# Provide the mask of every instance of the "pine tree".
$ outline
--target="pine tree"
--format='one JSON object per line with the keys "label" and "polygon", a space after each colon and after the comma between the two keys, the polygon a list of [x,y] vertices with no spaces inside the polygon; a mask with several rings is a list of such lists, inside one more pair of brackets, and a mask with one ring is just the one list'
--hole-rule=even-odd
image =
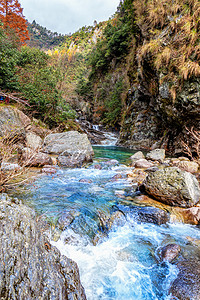
{"label": "pine tree", "polygon": [[13,29],[19,38],[22,45],[29,39],[28,31],[26,21],[23,15],[23,9],[18,1],[19,0],[0,0],[0,18],[6,30],[11,29]]}

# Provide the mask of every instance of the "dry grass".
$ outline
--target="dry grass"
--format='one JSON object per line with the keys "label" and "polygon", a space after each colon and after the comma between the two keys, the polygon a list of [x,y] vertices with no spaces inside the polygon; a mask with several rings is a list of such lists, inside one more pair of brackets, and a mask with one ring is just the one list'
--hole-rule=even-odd
{"label": "dry grass", "polygon": [[0,137],[0,165],[1,163],[0,172],[0,192],[4,191],[10,186],[13,181],[14,180],[24,174],[27,170],[27,169],[24,164],[20,166],[10,170],[5,168],[5,163],[13,163],[17,165],[17,155],[18,147],[16,143],[15,138],[9,139],[10,138],[4,136],[4,138]]}
{"label": "dry grass", "polygon": [[145,38],[145,43],[140,48],[138,57],[141,62],[148,56],[148,60],[151,59],[151,63],[157,71],[167,74],[165,78],[169,83],[171,87],[171,93],[173,101],[176,98],[177,90],[187,80],[191,78],[200,76],[200,66],[199,62],[200,58],[200,0],[135,0],[134,2],[138,24]]}

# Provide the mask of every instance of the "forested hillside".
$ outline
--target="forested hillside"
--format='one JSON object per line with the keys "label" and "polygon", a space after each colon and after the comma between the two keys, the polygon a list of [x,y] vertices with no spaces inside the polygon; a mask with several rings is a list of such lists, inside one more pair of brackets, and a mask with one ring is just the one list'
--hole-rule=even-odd
{"label": "forested hillside", "polygon": [[[200,25],[200,4],[198,0],[133,0],[123,0],[120,4],[115,15],[107,21],[91,26],[85,26],[71,35],[62,36],[51,32],[34,22],[28,26],[31,46],[46,49],[44,53],[34,48],[24,47],[17,32],[10,27],[9,34],[6,19],[2,19],[4,26],[1,30],[1,53],[5,58],[1,63],[1,71],[0,80],[2,89],[13,91],[28,100],[30,104],[28,108],[32,114],[47,122],[52,127],[62,124],[75,117],[75,111],[94,124],[100,124],[120,131],[120,144],[134,148],[150,148],[156,145],[177,152],[182,152],[184,147],[192,142],[191,131],[194,126],[199,131],[200,76],[200,67],[199,63],[200,53],[199,29]],[[64,130],[67,126],[61,126]]]}
{"label": "forested hillside", "polygon": [[40,25],[36,23],[35,19],[32,23],[27,22],[27,26],[29,34],[30,40],[27,42],[28,46],[38,48],[43,50],[47,50],[59,45],[64,42],[65,38],[65,36],[56,32],[52,32],[52,31],[47,29],[47,28]]}

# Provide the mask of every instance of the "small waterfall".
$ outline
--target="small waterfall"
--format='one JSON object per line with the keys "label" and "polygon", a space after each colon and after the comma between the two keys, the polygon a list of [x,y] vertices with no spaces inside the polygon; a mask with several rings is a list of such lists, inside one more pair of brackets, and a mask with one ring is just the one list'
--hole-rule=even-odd
{"label": "small waterfall", "polygon": [[92,128],[97,131],[100,131],[100,126],[98,125],[92,125]]}
{"label": "small waterfall", "polygon": [[110,132],[105,132],[104,134],[105,138],[106,139],[102,141],[101,144],[101,145],[108,146],[115,146],[118,140],[118,136],[114,133]]}

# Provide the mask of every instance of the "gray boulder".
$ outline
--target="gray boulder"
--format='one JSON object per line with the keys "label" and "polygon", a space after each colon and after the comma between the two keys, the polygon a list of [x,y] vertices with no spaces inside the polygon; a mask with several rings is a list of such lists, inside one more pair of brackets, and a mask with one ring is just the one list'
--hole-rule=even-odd
{"label": "gray boulder", "polygon": [[155,149],[153,150],[148,153],[147,152],[146,159],[147,159],[155,161],[164,161],[165,157],[165,150],[163,149]]}
{"label": "gray boulder", "polygon": [[199,201],[200,197],[200,189],[199,184],[195,176],[188,172],[183,171],[176,167],[168,167],[166,168],[157,170],[157,171],[149,173],[144,183],[145,191],[159,201],[172,206],[187,207],[191,207],[195,205]]}
{"label": "gray boulder", "polygon": [[75,153],[76,152],[85,153],[88,159],[89,160],[92,156],[94,153],[91,144],[88,139],[86,134],[82,134],[76,131],[70,131],[68,132],[51,134],[47,136],[44,140],[44,144],[43,145],[45,152],[52,154],[60,154],[66,151],[71,154]]}
{"label": "gray boulder", "polygon": [[6,197],[1,197],[0,208],[0,258],[1,262],[0,271],[0,299],[28,299],[32,300],[39,299],[47,299],[51,300],[56,299],[86,299],[83,287],[80,282],[79,271],[76,263],[66,257],[61,255],[57,249],[51,245],[44,233],[45,225],[36,221],[35,214],[31,209],[21,204],[15,204]]}
{"label": "gray boulder", "polygon": [[94,154],[91,144],[88,139],[87,134],[81,134],[76,131],[70,131],[68,132],[51,134],[46,137],[44,141],[43,148],[45,153],[55,154],[59,155],[58,162],[61,166],[72,167],[80,166],[84,162],[92,161],[92,158]]}
{"label": "gray boulder", "polygon": [[25,138],[25,130],[24,125],[21,120],[22,115],[26,116],[23,113],[16,109],[10,106],[3,106],[1,107],[0,108],[0,136],[4,138],[12,138],[24,140]]}

